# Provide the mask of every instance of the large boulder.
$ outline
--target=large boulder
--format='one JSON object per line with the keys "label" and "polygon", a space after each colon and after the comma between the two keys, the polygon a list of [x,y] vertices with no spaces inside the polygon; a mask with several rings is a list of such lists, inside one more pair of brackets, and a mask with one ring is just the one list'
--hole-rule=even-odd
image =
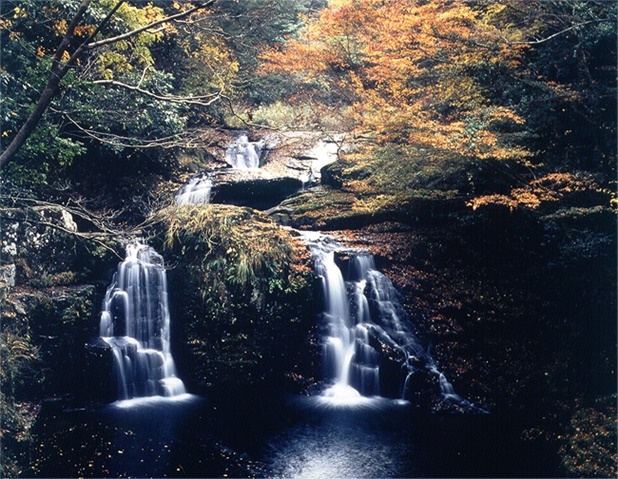
{"label": "large boulder", "polygon": [[260,170],[228,170],[218,170],[214,176],[214,185],[211,199],[212,203],[251,207],[256,209],[263,210],[273,207],[303,188],[304,184],[299,178],[284,176],[275,176]]}

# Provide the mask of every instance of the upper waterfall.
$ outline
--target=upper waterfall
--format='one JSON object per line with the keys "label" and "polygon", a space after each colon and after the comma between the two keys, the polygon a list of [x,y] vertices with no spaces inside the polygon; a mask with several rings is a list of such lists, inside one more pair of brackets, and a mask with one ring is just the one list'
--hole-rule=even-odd
{"label": "upper waterfall", "polygon": [[260,167],[265,144],[263,140],[255,142],[249,141],[248,136],[243,134],[237,138],[235,142],[231,144],[227,147],[225,156],[226,162],[235,168],[240,169],[251,169]]}
{"label": "upper waterfall", "polygon": [[186,392],[183,382],[176,376],[176,370],[170,347],[170,318],[167,294],[167,280],[162,257],[149,246],[136,242],[126,246],[126,259],[120,263],[103,301],[100,324],[100,337],[112,347],[114,362],[114,371],[116,375],[119,399],[127,399],[152,396],[176,396]]}

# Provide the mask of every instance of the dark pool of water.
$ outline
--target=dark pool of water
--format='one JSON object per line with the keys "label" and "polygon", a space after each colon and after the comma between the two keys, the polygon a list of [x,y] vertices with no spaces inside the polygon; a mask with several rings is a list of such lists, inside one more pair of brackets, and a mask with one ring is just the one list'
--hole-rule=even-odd
{"label": "dark pool of water", "polygon": [[491,414],[443,415],[420,413],[408,405],[387,401],[379,401],[355,407],[330,407],[308,397],[238,395],[218,398],[193,397],[177,402],[156,402],[129,407],[107,406],[95,409],[43,413],[37,432],[40,439],[34,451],[35,464],[32,474],[39,477],[274,477],[307,478],[394,477],[548,477],[557,475],[549,455],[520,441],[518,434],[504,419]]}

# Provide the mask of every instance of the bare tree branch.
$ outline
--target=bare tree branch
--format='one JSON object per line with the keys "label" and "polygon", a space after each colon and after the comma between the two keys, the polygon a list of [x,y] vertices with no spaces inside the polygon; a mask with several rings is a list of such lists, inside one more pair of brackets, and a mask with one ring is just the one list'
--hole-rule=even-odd
{"label": "bare tree branch", "polygon": [[158,26],[175,20],[176,19],[185,17],[198,10],[212,5],[217,0],[210,0],[200,4],[188,10],[167,17],[151,23],[145,26],[117,36],[108,38],[97,42],[88,43],[86,47],[90,49],[121,41]]}
{"label": "bare tree branch", "polygon": [[142,88],[138,85],[136,86],[123,83],[116,80],[98,80],[91,82],[94,84],[108,85],[118,87],[137,92],[146,96],[159,100],[167,102],[203,106],[210,106],[217,101],[221,99],[222,95],[222,91],[208,95],[191,97],[182,97],[167,95],[160,95]]}
{"label": "bare tree branch", "polygon": [[[62,205],[27,197],[20,197],[4,195],[0,195],[2,202],[12,203],[14,207],[3,207],[0,217],[5,220],[16,220],[15,216],[5,215],[12,212],[18,213],[21,217],[18,221],[49,227],[83,240],[94,242],[118,256],[118,254],[105,240],[137,236],[141,234],[144,225],[140,225],[127,229],[126,225],[119,227],[113,226],[113,222],[122,212],[111,210],[92,212],[76,201],[72,201],[73,205]],[[42,213],[46,211],[68,212],[74,217],[80,218],[93,226],[98,231],[79,231],[49,220]],[[29,212],[34,214],[24,213],[24,209]]]}
{"label": "bare tree branch", "polygon": [[569,27],[561,30],[547,37],[541,39],[528,41],[523,41],[513,42],[509,41],[504,37],[501,38],[508,44],[511,45],[537,45],[542,44],[568,32],[577,28],[596,23],[614,22],[614,20],[608,19],[596,19],[572,25]]}
{"label": "bare tree branch", "polygon": [[142,149],[154,148],[156,147],[166,149],[178,147],[183,147],[187,148],[200,146],[202,143],[200,136],[201,131],[197,129],[185,130],[177,134],[159,138],[143,139],[118,135],[85,128],[72,118],[68,114],[64,113],[65,118],[70,122],[86,137],[91,138],[104,143],[119,147]]}

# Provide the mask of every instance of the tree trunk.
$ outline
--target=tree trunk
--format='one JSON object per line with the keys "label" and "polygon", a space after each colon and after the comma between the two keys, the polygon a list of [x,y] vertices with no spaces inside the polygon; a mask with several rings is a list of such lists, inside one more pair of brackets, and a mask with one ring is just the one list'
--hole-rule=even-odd
{"label": "tree trunk", "polygon": [[[75,29],[83,17],[89,7],[92,0],[82,0],[76,13],[72,19],[62,40],[54,55],[50,77],[35,107],[12,141],[0,156],[0,169],[13,158],[32,133],[38,124],[41,118],[58,92],[60,81],[66,74],[70,64],[74,63],[77,57],[77,54],[72,55],[70,60],[63,66],[61,65],[62,57],[64,53],[70,44],[74,34]],[[79,47],[83,50],[83,45]]]}
{"label": "tree trunk", "polygon": [[88,49],[117,42],[136,35],[142,32],[165,23],[185,17],[198,10],[214,4],[217,0],[208,0],[198,4],[182,12],[161,19],[144,26],[123,34],[97,42],[92,41],[126,0],[119,0],[94,31],[75,51],[66,62],[62,63],[62,57],[73,39],[74,31],[88,8],[92,0],[82,0],[78,10],[72,19],[53,59],[53,64],[49,80],[36,105],[21,128],[6,149],[0,156],[0,169],[10,162],[35,129],[51,102],[58,92],[60,82],[72,66],[76,63],[78,58]]}
{"label": "tree trunk", "polygon": [[5,150],[0,156],[0,169],[13,158],[17,152],[23,145],[34,130],[54,97],[57,95],[60,78],[53,74],[40,97],[34,109],[31,113],[14,138]]}

